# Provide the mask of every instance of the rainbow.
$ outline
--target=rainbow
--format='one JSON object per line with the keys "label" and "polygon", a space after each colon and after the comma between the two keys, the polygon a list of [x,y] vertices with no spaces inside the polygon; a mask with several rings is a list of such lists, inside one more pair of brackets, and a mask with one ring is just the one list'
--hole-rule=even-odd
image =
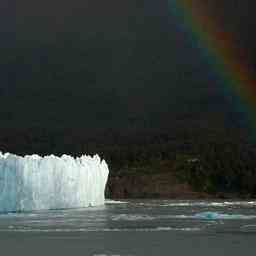
{"label": "rainbow", "polygon": [[236,106],[241,111],[246,114],[246,118],[251,122],[255,130],[256,127],[256,113],[256,80],[251,70],[248,62],[246,62],[246,55],[241,48],[237,47],[234,42],[234,38],[229,31],[224,31],[218,21],[210,15],[207,15],[207,9],[205,6],[204,1],[186,0],[168,0],[169,13],[176,17],[191,37],[193,42],[197,44],[209,60],[210,63],[217,75],[225,86],[225,90],[235,96],[236,102]]}

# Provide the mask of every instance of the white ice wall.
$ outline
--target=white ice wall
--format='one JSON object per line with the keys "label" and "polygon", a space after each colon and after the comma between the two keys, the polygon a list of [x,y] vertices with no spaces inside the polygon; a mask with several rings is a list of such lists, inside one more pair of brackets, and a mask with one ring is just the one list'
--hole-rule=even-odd
{"label": "white ice wall", "polygon": [[8,153],[4,154],[0,153],[0,212],[41,210],[44,209],[60,209],[82,207],[101,205],[104,204],[104,196],[105,188],[109,172],[108,167],[105,161],[100,159],[98,155],[92,157],[84,155],[79,158],[75,158],[65,155],[58,157],[52,155],[43,157],[36,155],[22,157]]}

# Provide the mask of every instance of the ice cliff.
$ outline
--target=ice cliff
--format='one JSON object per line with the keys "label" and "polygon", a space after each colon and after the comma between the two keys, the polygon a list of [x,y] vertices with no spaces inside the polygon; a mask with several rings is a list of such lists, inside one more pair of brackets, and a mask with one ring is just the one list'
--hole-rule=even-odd
{"label": "ice cliff", "polygon": [[53,155],[42,157],[36,155],[32,155],[23,157],[8,153],[4,154],[0,152],[0,212],[22,211],[26,211],[48,209],[60,209],[82,207],[95,206],[104,204],[104,192],[109,172],[108,167],[105,161],[100,159],[98,155],[92,157],[84,155],[78,158],[74,158],[68,155],[64,155],[57,157]]}

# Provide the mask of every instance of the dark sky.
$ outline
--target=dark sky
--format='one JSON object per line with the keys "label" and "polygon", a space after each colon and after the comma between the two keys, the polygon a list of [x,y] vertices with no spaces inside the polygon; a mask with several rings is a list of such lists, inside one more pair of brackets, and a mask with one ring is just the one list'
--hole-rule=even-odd
{"label": "dark sky", "polygon": [[[78,128],[88,130],[113,128],[122,131],[129,129],[142,130],[154,128],[164,129],[176,126],[185,126],[206,127],[213,124],[224,129],[231,117],[234,126],[238,125],[241,116],[237,116],[232,97],[226,92],[221,81],[200,49],[195,48],[187,32],[182,31],[178,19],[171,15],[166,1],[140,0],[43,0],[30,0],[16,1],[2,0],[0,4],[1,22],[0,29],[1,33],[0,86],[0,114],[1,128],[16,131],[20,129],[61,129],[65,130]],[[221,28],[230,32],[234,37],[234,44],[245,52],[245,57],[249,63],[253,73],[256,63],[255,10],[256,4],[252,1],[230,0],[226,1],[194,0],[194,6],[203,6],[207,15],[216,21]]]}

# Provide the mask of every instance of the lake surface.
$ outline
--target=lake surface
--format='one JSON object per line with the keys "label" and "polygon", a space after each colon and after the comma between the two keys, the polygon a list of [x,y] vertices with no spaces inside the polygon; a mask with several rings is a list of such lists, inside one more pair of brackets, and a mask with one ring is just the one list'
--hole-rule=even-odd
{"label": "lake surface", "polygon": [[105,206],[93,208],[62,210],[55,210],[35,212],[0,214],[0,241],[1,255],[84,255],[105,256],[168,255],[193,255],[198,256],[227,255],[254,255],[256,251],[256,201],[192,201],[170,200],[129,200],[120,202],[107,200]]}

